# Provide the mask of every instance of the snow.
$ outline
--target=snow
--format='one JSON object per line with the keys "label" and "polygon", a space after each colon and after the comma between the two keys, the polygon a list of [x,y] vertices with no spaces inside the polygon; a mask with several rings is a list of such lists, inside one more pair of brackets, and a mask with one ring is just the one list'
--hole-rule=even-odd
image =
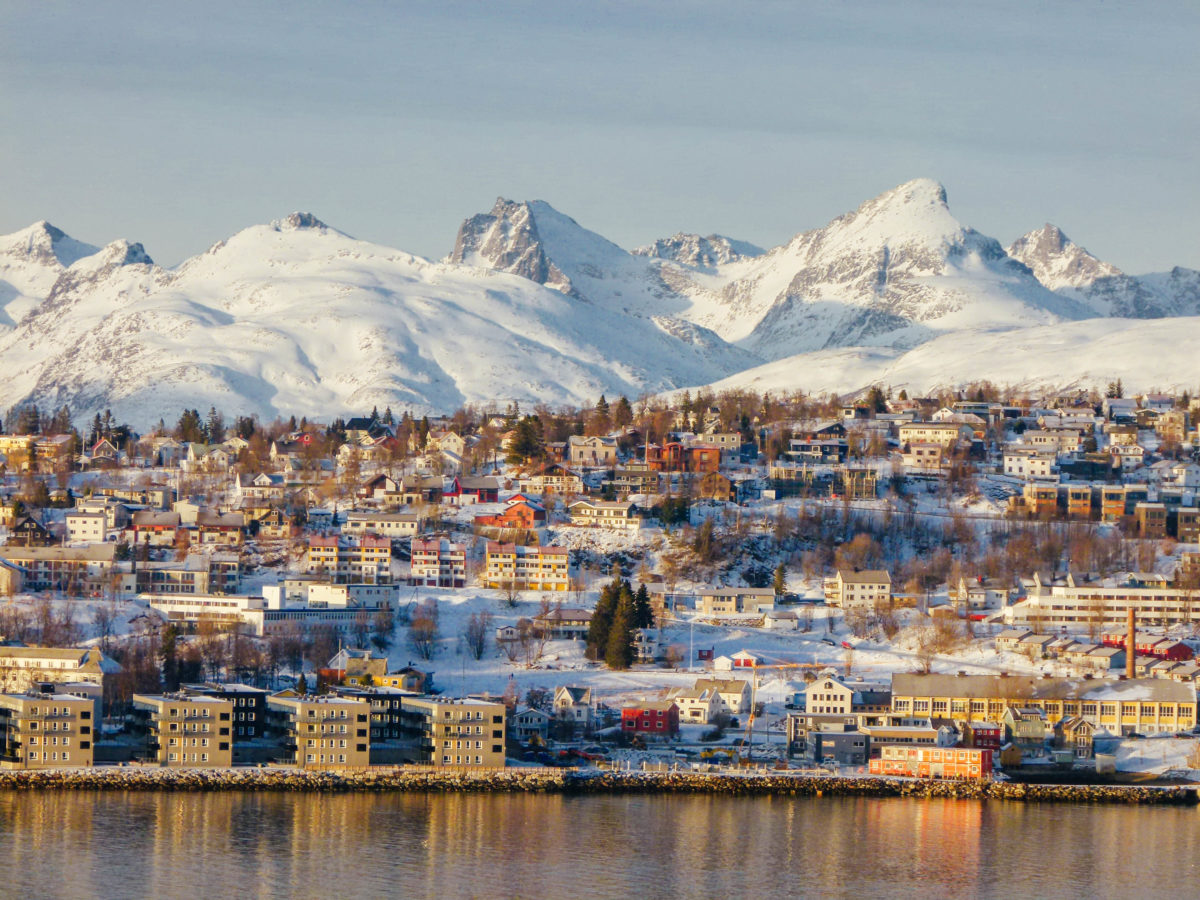
{"label": "snow", "polygon": [[[878,382],[920,391],[982,379],[1015,386],[1102,386],[1119,376],[1131,390],[1195,386],[1194,360],[1187,351],[1200,321],[1200,273],[1184,268],[1132,280],[1047,226],[1012,245],[1010,257],[997,242],[955,219],[940,183],[917,178],[860,205],[857,209],[766,253],[719,238],[680,234],[659,243],[661,255],[628,252],[541,201],[498,201],[494,212],[466,220],[453,257],[438,263],[351,237],[303,212],[244,230],[171,270],[155,265],[140,244],[117,240],[99,251],[42,222],[0,239],[0,389],[15,403],[29,400],[52,408],[68,402],[78,418],[109,408],[136,427],[215,403],[227,414],[333,416],[384,405],[418,414],[448,412],[463,404],[591,404],[600,394],[629,396],[706,385],[847,393]],[[1095,318],[1115,311],[1145,319]],[[1165,311],[1188,317],[1152,320]]]}

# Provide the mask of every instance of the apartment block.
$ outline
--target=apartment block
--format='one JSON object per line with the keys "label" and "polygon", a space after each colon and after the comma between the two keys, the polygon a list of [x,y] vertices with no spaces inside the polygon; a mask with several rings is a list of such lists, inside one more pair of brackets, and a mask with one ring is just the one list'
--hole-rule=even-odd
{"label": "apartment block", "polygon": [[95,706],[94,701],[69,694],[34,690],[27,694],[0,694],[0,767],[8,769],[37,769],[93,765],[94,720]]}
{"label": "apartment block", "polygon": [[353,537],[314,537],[310,539],[307,557],[307,573],[312,574],[327,574],[337,583],[386,583],[390,581],[391,543],[389,539],[365,534]]}
{"label": "apartment block", "polygon": [[306,696],[270,696],[267,701],[271,731],[280,737],[292,764],[301,768],[337,766],[365,766],[370,764],[370,731],[371,705],[363,700],[328,695]]}
{"label": "apartment block", "polygon": [[134,711],[146,733],[146,759],[166,767],[201,767],[222,768],[232,766],[232,724],[233,706],[231,701],[209,696],[175,693],[154,695],[138,694],[133,695]]}
{"label": "apartment block", "polygon": [[504,739],[506,709],[502,703],[471,699],[445,700],[423,697],[414,697],[403,700],[403,709],[409,731],[419,734],[419,750],[422,763],[438,766],[504,767],[505,763]]}
{"label": "apartment block", "polygon": [[569,588],[569,558],[567,548],[544,546],[522,546],[509,543],[489,542],[486,549],[484,577],[485,586],[493,588],[512,588],[520,590],[565,591]]}
{"label": "apartment block", "polygon": [[466,583],[466,549],[464,545],[452,542],[444,538],[435,537],[428,539],[413,539],[411,543],[411,562],[409,583],[420,586],[462,588]]}

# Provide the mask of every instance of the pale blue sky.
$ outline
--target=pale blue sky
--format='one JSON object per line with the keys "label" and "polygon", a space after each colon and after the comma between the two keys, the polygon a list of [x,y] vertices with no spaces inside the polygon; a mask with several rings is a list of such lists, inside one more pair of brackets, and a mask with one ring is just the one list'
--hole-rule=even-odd
{"label": "pale blue sky", "polygon": [[80,239],[100,244],[119,237],[142,241],[153,258],[169,266],[246,226],[303,209],[356,236],[438,258],[450,250],[461,219],[490,208],[496,196],[543,200],[628,248],[678,230],[722,233],[770,246],[825,222],[886,188],[920,175],[941,180],[957,218],[1005,242],[1050,220],[1091,251],[1134,273],[1200,263],[1200,53],[1200,3],[840,2],[217,3],[0,2],[0,234],[44,217]]}

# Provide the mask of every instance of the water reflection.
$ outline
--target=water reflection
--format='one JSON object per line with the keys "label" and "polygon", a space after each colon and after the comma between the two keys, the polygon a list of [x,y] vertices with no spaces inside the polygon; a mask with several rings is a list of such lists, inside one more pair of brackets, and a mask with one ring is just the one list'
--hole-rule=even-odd
{"label": "water reflection", "polygon": [[563,797],[559,796],[90,793],[21,793],[0,793],[0,856],[3,896],[112,897],[382,897],[703,897],[752,895],[765,898],[799,896],[906,896],[1066,898],[1143,895],[1150,861],[1155,891],[1192,895],[1198,846],[1196,810],[899,800],[683,797]]}

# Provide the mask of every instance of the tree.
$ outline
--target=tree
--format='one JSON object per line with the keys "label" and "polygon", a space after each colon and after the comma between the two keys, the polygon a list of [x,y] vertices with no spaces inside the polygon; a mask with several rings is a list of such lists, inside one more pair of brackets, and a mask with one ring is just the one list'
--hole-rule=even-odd
{"label": "tree", "polygon": [[633,413],[628,397],[621,395],[613,409],[612,416],[612,422],[615,427],[619,428],[623,428],[631,424],[633,420]]}
{"label": "tree", "polygon": [[619,597],[620,583],[617,579],[601,588],[600,596],[591,618],[586,643],[586,654],[589,659],[596,660],[604,658],[607,651],[610,630],[613,622]]}
{"label": "tree", "polygon": [[375,649],[381,652],[385,651],[392,643],[395,625],[395,616],[390,608],[384,607],[377,612],[373,619],[370,640]]}
{"label": "tree", "polygon": [[427,600],[420,604],[411,616],[409,628],[409,643],[422,660],[432,660],[436,652],[436,643],[439,637],[437,601]]}
{"label": "tree", "polygon": [[303,672],[301,672],[296,681],[295,691],[303,696],[308,693],[308,688],[307,681]]}
{"label": "tree", "polygon": [[781,562],[776,568],[774,574],[773,583],[774,593],[776,597],[782,596],[786,590],[786,578],[785,565]]}
{"label": "tree", "polygon": [[468,619],[465,626],[463,636],[464,642],[468,650],[476,660],[480,660],[484,654],[487,644],[488,635],[491,631],[492,621],[492,616],[488,612],[473,613]]}
{"label": "tree", "polygon": [[611,669],[623,670],[631,666],[634,659],[634,636],[635,626],[634,621],[633,598],[627,585],[622,585],[608,638],[605,656],[606,665]]}
{"label": "tree", "polygon": [[644,583],[639,586],[637,591],[633,596],[633,616],[635,628],[650,628],[655,624],[653,609],[650,602],[649,593]]}
{"label": "tree", "polygon": [[225,438],[225,426],[223,416],[216,410],[215,405],[210,407],[205,426],[205,433],[208,443],[215,444],[223,442]]}

